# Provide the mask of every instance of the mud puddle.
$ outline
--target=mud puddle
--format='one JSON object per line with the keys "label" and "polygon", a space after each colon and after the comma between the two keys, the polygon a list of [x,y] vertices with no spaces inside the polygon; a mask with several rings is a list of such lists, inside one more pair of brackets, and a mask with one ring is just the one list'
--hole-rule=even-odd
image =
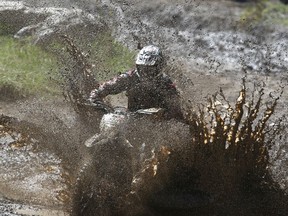
{"label": "mud puddle", "polygon": [[7,122],[0,121],[0,214],[9,216],[20,215],[59,216],[65,215],[61,209],[68,200],[67,174],[63,168],[59,157],[53,153],[47,151],[39,150],[38,147],[42,143],[38,140],[9,126]]}
{"label": "mud puddle", "polygon": [[7,200],[6,201],[5,199],[0,201],[0,212],[2,216],[33,216],[63,216],[68,215],[61,210],[53,210],[46,208],[42,206],[34,206],[19,204],[19,203]]}

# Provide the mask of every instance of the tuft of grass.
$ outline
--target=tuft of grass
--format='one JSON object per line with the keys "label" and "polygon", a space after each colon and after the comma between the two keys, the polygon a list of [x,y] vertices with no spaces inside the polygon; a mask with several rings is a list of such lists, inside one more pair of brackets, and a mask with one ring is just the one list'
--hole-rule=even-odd
{"label": "tuft of grass", "polygon": [[285,5],[281,3],[269,2],[268,1],[267,6],[263,11],[263,15],[266,19],[272,23],[281,25],[288,26],[288,5]]}
{"label": "tuft of grass", "polygon": [[267,23],[281,25],[287,26],[288,24],[287,17],[288,19],[287,13],[288,15],[288,6],[283,4],[279,2],[273,2],[273,3],[266,0],[260,0],[253,4],[252,4],[246,8],[240,18],[240,22],[242,25],[246,25],[262,23]]}
{"label": "tuft of grass", "polygon": [[52,94],[57,94],[60,92],[58,87],[52,79],[57,79],[56,72],[57,66],[55,58],[51,55],[45,52],[40,48],[27,42],[22,41],[18,41],[12,38],[1,36],[0,39],[0,87],[4,88],[8,87],[18,92],[23,96],[33,94],[31,95]]}

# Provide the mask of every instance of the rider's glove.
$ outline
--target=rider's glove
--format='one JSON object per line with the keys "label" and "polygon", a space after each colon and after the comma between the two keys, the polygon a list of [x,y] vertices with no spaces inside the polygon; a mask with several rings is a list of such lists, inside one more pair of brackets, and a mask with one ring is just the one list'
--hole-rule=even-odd
{"label": "rider's glove", "polygon": [[103,100],[99,97],[98,92],[98,91],[99,90],[96,89],[92,90],[88,99],[91,103],[96,103],[97,101],[101,101]]}

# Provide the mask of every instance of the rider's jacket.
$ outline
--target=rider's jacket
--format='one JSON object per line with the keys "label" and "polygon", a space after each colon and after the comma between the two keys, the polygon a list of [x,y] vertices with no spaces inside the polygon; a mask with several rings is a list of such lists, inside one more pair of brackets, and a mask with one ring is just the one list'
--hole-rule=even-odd
{"label": "rider's jacket", "polygon": [[139,109],[143,109],[155,107],[165,108],[169,114],[169,116],[179,118],[177,117],[182,116],[180,105],[180,100],[178,92],[175,85],[167,75],[163,73],[158,74],[156,77],[146,78],[140,76],[136,69],[134,69],[118,76],[108,81],[101,84],[98,89],[93,90],[91,93],[90,98],[103,98],[110,94],[117,94],[125,90],[128,98],[128,109],[131,111],[135,111]]}

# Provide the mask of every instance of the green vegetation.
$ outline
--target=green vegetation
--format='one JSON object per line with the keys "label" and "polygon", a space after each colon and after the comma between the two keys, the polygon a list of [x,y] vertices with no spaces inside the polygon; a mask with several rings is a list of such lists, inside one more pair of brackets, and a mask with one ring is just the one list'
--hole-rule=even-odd
{"label": "green vegetation", "polygon": [[100,34],[92,44],[91,47],[91,57],[92,63],[96,65],[95,69],[100,80],[105,79],[110,79],[114,75],[124,72],[130,69],[134,64],[135,53],[131,52],[127,47],[125,47],[114,39],[109,32]]}
{"label": "green vegetation", "polygon": [[55,58],[45,52],[40,48],[27,42],[22,41],[17,41],[12,38],[1,36],[0,39],[0,89],[6,88],[12,89],[22,96],[28,95],[43,94],[54,94],[60,92],[58,87],[50,78],[54,79],[56,76],[56,70],[57,66]]}
{"label": "green vegetation", "polygon": [[11,27],[4,22],[0,22],[0,35],[2,36],[7,35],[11,35]]}
{"label": "green vegetation", "polygon": [[[82,63],[76,60],[74,55],[61,55],[61,48],[64,46],[56,42],[52,45],[53,52],[51,52],[51,47],[48,48],[49,52],[45,51],[39,47],[31,44],[29,40],[19,41],[7,36],[0,36],[0,90],[6,94],[6,92],[16,92],[16,94],[21,96],[34,95],[60,94],[61,90],[58,84],[63,81],[61,77],[58,75],[59,65],[55,57],[62,58],[62,67],[65,68],[66,74],[64,74],[64,82],[72,78],[73,78],[76,83],[75,77],[68,77],[74,74],[69,72],[74,71],[76,74],[83,70]],[[89,53],[89,60],[87,57],[86,61],[89,61],[91,66],[92,72],[99,81],[109,79],[118,73],[126,71],[133,66],[135,54],[130,51],[118,42],[114,40],[110,33],[111,32],[100,33],[98,37],[82,49]]]}
{"label": "green vegetation", "polygon": [[266,22],[272,24],[284,25],[288,25],[288,14],[288,6],[283,4],[279,2],[272,2],[265,0],[260,0],[248,6],[246,10],[243,13],[241,17],[241,23],[244,24],[249,24],[253,23],[256,24],[262,22]]}
{"label": "green vegetation", "polygon": [[[86,42],[84,40],[73,38],[68,35],[63,37],[66,43],[63,48],[62,42],[60,46],[60,44],[55,44],[53,50],[59,53],[62,48],[67,49],[70,55],[67,55],[67,53],[63,53],[61,58],[63,59],[64,66],[68,71],[75,70],[75,67],[79,67],[81,65],[89,64],[91,68],[92,72],[97,78],[98,81],[101,81],[109,79],[118,74],[125,72],[133,67],[135,62],[135,57],[136,53],[132,52],[126,47],[119,42],[114,39],[109,30],[104,30],[106,31],[101,32],[91,41]],[[85,56],[80,57],[81,53]]]}
{"label": "green vegetation", "polygon": [[263,11],[263,15],[269,20],[273,23],[278,24],[280,24],[288,26],[288,5],[286,5],[279,3],[275,3],[269,2],[266,7]]}

